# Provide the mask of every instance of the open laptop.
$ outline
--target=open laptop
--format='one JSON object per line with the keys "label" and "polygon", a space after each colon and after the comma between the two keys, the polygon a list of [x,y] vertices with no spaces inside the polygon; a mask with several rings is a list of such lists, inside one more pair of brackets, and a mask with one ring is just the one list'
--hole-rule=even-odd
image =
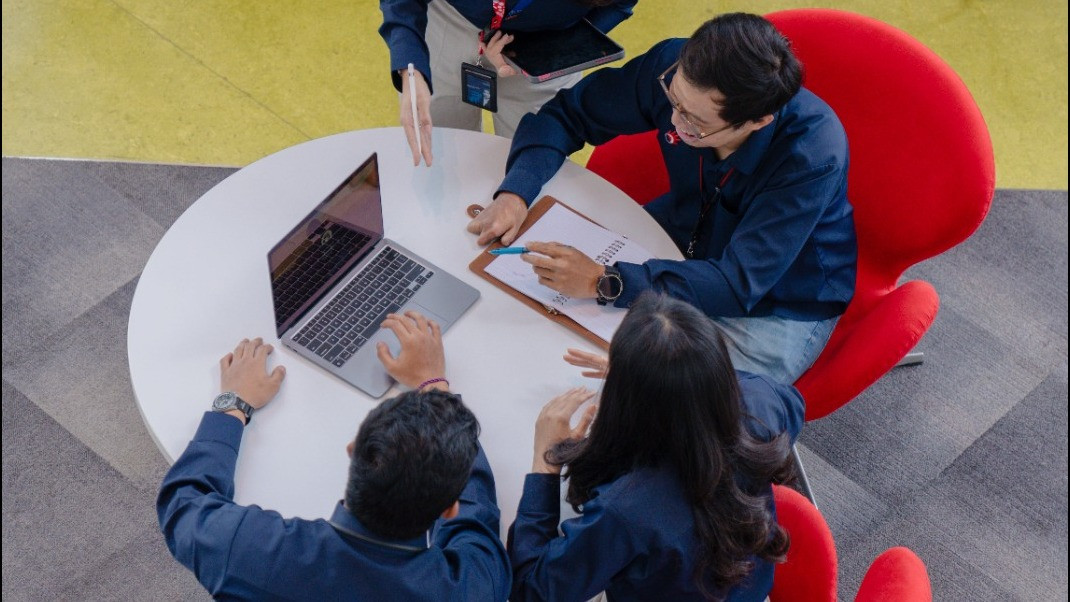
{"label": "open laptop", "polygon": [[277,334],[283,344],[373,397],[381,397],[393,383],[377,358],[376,343],[384,340],[396,356],[401,345],[393,333],[380,327],[386,314],[415,310],[440,324],[444,332],[480,297],[477,290],[385,237],[377,154],[371,155],[268,253]]}

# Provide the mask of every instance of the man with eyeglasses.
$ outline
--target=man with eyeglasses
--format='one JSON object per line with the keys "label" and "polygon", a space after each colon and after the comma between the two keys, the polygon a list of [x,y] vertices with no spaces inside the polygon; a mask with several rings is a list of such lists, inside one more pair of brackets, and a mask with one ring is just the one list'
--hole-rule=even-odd
{"label": "man with eyeglasses", "polygon": [[532,252],[524,256],[546,286],[570,296],[626,307],[644,291],[651,288],[692,303],[714,319],[726,337],[735,368],[793,383],[818,357],[853,294],[857,251],[851,207],[846,198],[848,147],[843,127],[829,105],[801,86],[802,70],[787,41],[769,21],[757,15],[737,13],[718,16],[702,25],[689,39],[667,39],[620,68],[597,70],[520,122],[507,162],[507,173],[490,206],[468,225],[480,244],[513,242],[530,205],[567,156],[587,143],[599,145],[619,135],[657,130],[671,190],[645,207],[673,239],[686,259],[600,265],[572,248],[554,243],[527,243]]}

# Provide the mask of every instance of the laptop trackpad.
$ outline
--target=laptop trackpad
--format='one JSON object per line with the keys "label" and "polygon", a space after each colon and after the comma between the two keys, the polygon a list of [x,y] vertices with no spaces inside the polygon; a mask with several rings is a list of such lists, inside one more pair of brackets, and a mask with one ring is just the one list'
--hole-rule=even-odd
{"label": "laptop trackpad", "polygon": [[[397,357],[401,350],[401,343],[391,329],[381,328],[368,341],[362,348],[361,351],[352,363],[355,374],[351,374],[355,384],[360,388],[374,397],[379,397],[393,384],[393,380],[388,376],[377,356],[378,342],[385,342],[392,356]],[[414,310],[437,322],[444,328],[449,325],[442,317],[437,315],[426,308],[416,304],[410,304],[405,310]]]}
{"label": "laptop trackpad", "polygon": [[[387,328],[380,328],[368,341],[365,346],[375,350],[379,342],[386,342],[392,356],[396,357],[400,353],[401,347],[400,341],[396,336],[393,331]],[[444,329],[448,327],[450,323],[427,308],[411,302],[409,305],[405,306],[404,311],[415,311],[436,322]]]}

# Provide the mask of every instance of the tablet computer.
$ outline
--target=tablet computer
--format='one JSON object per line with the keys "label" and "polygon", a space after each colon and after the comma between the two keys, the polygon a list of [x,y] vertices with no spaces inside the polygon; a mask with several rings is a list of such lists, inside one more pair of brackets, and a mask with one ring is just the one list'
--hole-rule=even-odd
{"label": "tablet computer", "polygon": [[582,20],[567,29],[523,32],[508,32],[515,38],[505,47],[503,57],[529,80],[535,82],[545,81],[619,59],[624,57],[624,49],[586,20]]}

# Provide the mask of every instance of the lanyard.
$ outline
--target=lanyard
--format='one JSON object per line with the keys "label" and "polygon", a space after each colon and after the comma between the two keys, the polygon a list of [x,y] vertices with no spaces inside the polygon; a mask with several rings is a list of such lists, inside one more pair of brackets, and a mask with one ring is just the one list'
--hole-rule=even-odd
{"label": "lanyard", "polygon": [[[519,0],[514,6],[507,16],[505,12],[506,4],[505,0],[492,0],[492,6],[493,14],[489,29],[492,32],[500,29],[504,20],[515,17],[531,4],[533,0]],[[489,34],[485,29],[479,33],[479,38],[480,42],[485,42]],[[482,48],[479,53],[482,54]]]}
{"label": "lanyard", "polygon": [[496,30],[500,29],[502,24],[505,13],[505,7],[506,3],[505,0],[492,0],[492,7],[494,15],[493,15],[490,26],[491,30]]}
{"label": "lanyard", "polygon": [[[686,253],[689,259],[694,257],[694,249],[704,225],[710,210],[714,204],[720,202],[722,195],[722,189],[733,174],[735,168],[731,167],[727,173],[723,176],[718,184],[714,189],[713,194],[704,199],[700,212],[698,221],[692,233]],[[703,157],[700,156],[699,167],[699,186],[700,194],[705,198],[705,193],[703,177]]]}

